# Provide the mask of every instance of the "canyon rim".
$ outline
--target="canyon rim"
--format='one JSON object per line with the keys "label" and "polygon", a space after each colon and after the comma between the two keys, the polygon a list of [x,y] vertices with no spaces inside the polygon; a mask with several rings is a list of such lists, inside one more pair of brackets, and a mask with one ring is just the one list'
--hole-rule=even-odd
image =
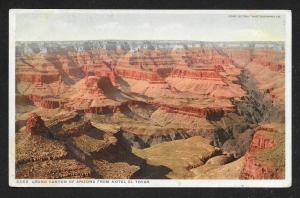
{"label": "canyon rim", "polygon": [[[10,20],[10,165],[10,181],[12,186],[106,186],[98,183],[67,183],[71,181],[108,181],[108,186],[140,186],[147,187],[160,186],[181,187],[186,186],[285,187],[291,185],[291,161],[290,80],[291,71],[290,52],[290,12],[286,11],[135,11],[100,10],[96,11],[72,10],[12,10]],[[59,181],[68,181],[65,184],[54,184]]]}

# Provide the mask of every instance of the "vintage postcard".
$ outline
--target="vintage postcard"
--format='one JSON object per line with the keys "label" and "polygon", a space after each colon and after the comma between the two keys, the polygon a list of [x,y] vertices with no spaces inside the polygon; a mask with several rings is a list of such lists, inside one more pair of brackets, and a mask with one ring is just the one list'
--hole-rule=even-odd
{"label": "vintage postcard", "polygon": [[14,9],[10,11],[9,82],[9,185],[15,187],[288,187],[292,185],[291,143],[291,12],[286,10],[156,10],[38,10]]}

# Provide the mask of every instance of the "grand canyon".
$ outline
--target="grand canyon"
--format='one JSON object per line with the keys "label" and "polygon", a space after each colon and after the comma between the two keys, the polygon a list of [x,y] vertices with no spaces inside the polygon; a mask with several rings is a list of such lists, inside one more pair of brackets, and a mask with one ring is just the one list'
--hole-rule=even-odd
{"label": "grand canyon", "polygon": [[283,42],[220,42],[140,40],[100,40],[98,41],[58,41],[16,42],[16,77],[16,157],[16,178],[60,179],[65,178],[133,179],[285,179],[285,51]]}

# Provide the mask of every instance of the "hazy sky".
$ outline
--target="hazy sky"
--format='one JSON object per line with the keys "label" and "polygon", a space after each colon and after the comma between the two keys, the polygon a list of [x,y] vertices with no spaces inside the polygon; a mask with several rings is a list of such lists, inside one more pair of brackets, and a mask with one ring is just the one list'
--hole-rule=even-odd
{"label": "hazy sky", "polygon": [[16,31],[15,35],[17,41],[34,41],[69,40],[90,40],[113,39],[140,40],[187,40],[210,41],[283,41],[285,37],[285,15],[271,15],[256,17],[243,16],[233,17],[226,14],[207,14],[191,12],[192,13],[144,13],[140,12],[136,13],[114,13],[106,12],[104,13],[16,13]]}

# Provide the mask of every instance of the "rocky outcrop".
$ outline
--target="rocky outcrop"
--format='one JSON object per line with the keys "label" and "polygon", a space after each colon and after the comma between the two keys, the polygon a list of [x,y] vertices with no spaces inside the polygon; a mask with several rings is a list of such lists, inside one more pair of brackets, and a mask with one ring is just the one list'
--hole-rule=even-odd
{"label": "rocky outcrop", "polygon": [[275,129],[269,126],[265,125],[260,125],[255,129],[255,133],[252,140],[250,148],[250,153],[253,149],[254,152],[256,149],[265,149],[274,148],[276,145],[276,141],[275,143],[274,135],[279,132]]}
{"label": "rocky outcrop", "polygon": [[[57,116],[47,121],[47,125],[51,130],[53,138],[47,136],[37,135],[31,136],[25,130],[21,130],[17,135],[16,144],[17,153],[16,168],[16,178],[40,178],[44,179],[75,178],[114,178],[118,179],[125,178],[130,178],[140,167],[145,161],[132,154],[130,145],[126,141],[119,132],[112,134],[108,134],[92,125],[90,121],[85,121],[79,114],[73,113],[67,113],[66,116]],[[35,114],[31,117],[37,117]]]}
{"label": "rocky outcrop", "polygon": [[157,72],[147,71],[138,70],[126,69],[120,68],[116,68],[115,71],[115,73],[119,76],[126,78],[132,78],[132,79],[148,81],[151,83],[165,83],[163,79],[161,78]]}
{"label": "rocky outcrop", "polygon": [[32,135],[46,134],[48,130],[44,122],[41,117],[36,114],[37,113],[32,113],[29,117],[26,122],[26,132]]}
{"label": "rocky outcrop", "polygon": [[254,136],[249,150],[245,156],[245,162],[241,174],[241,178],[246,179],[280,179],[284,178],[284,146],[282,140],[282,132],[278,130],[273,126],[269,124],[264,124],[256,128]]}
{"label": "rocky outcrop", "polygon": [[185,78],[194,79],[208,79],[217,80],[221,80],[221,78],[215,70],[197,70],[176,68],[171,72],[170,76],[173,77]]}
{"label": "rocky outcrop", "polygon": [[283,179],[284,177],[284,172],[282,168],[276,168],[271,166],[267,166],[263,164],[258,160],[257,161],[256,157],[250,154],[246,154],[245,156],[245,160],[241,176],[242,179]]}
{"label": "rocky outcrop", "polygon": [[[18,178],[25,178],[30,179],[34,178],[45,179],[45,178],[52,179],[57,179],[78,178],[76,179],[85,178],[91,178],[92,174],[92,172],[90,168],[79,162],[74,160],[69,160],[64,159],[60,160],[51,160],[44,162],[46,161],[39,161],[22,165],[19,167],[16,176]],[[40,167],[47,167],[46,170]]]}
{"label": "rocky outcrop", "polygon": [[30,102],[31,101],[37,106],[42,107],[48,109],[53,109],[63,107],[63,101],[57,100],[59,99],[45,97],[36,95],[27,95],[26,98],[28,98]]}
{"label": "rocky outcrop", "polygon": [[67,137],[76,136],[82,134],[91,129],[92,129],[92,125],[90,121],[88,120],[89,121],[75,122],[71,124],[63,125],[62,128],[61,133],[59,133],[57,134],[61,137]]}
{"label": "rocky outcrop", "polygon": [[227,113],[232,112],[235,110],[233,109],[228,109],[216,108],[210,107],[206,108],[189,107],[185,106],[179,107],[181,106],[176,106],[164,104],[159,103],[150,101],[145,102],[141,101],[135,101],[131,100],[113,105],[104,105],[97,107],[91,107],[84,109],[84,112],[88,113],[105,114],[109,114],[119,112],[126,112],[128,109],[128,105],[152,105],[168,113],[177,113],[179,114],[193,116],[201,118],[205,118],[209,120],[218,120],[222,117]]}
{"label": "rocky outcrop", "polygon": [[168,133],[166,129],[164,134],[156,134],[152,135],[140,134],[136,134],[136,130],[129,128],[122,128],[121,131],[122,131],[122,135],[129,143],[131,145],[137,148],[148,148],[155,145],[160,143],[174,141],[172,140],[186,139],[192,136],[196,136],[198,134],[189,134],[188,132],[181,130],[176,131],[172,130],[171,129]]}
{"label": "rocky outcrop", "polygon": [[180,114],[206,118],[210,120],[217,120],[224,116],[224,110],[220,108],[205,108],[187,107],[180,107],[164,105],[161,105],[161,109],[169,113],[178,113]]}
{"label": "rocky outcrop", "polygon": [[262,149],[273,148],[275,147],[275,143],[274,139],[266,137],[265,135],[261,134],[260,134],[256,132],[253,138],[251,145],[252,148],[257,148]]}
{"label": "rocky outcrop", "polygon": [[53,118],[47,123],[47,127],[51,130],[53,129],[55,131],[58,129],[56,128],[60,128],[62,124],[66,123],[67,124],[71,124],[71,123],[80,121],[80,115],[78,113],[74,112],[67,112],[61,115],[56,116]]}
{"label": "rocky outcrop", "polygon": [[16,135],[16,178],[21,179],[35,179],[33,178],[42,179],[49,179],[72,178],[88,178],[92,176],[92,170],[84,164],[74,159],[70,159],[71,155],[63,143],[59,141],[49,137],[41,135],[29,135],[26,131],[22,130]]}
{"label": "rocky outcrop", "polygon": [[[102,96],[104,92],[103,91],[98,85],[98,80],[99,82],[100,78],[92,76],[87,76],[85,80],[85,87],[87,92],[95,96],[95,97],[100,96]],[[81,91],[83,91],[82,89]]]}
{"label": "rocky outcrop", "polygon": [[85,110],[86,113],[104,114],[109,114],[118,112],[122,112],[125,113],[131,109],[127,108],[131,105],[139,105],[137,106],[144,105],[148,105],[152,103],[149,103],[141,101],[130,100],[128,101],[123,102],[113,105],[106,105],[99,107],[91,107]]}
{"label": "rocky outcrop", "polygon": [[[238,180],[243,166],[244,160],[244,156],[239,159],[222,165],[218,165],[218,163],[214,164],[207,164],[207,163],[201,166],[195,168],[191,170],[195,175],[194,179],[234,179]],[[213,158],[219,158],[219,156],[215,157]]]}
{"label": "rocky outcrop", "polygon": [[85,75],[86,76],[93,75],[99,77],[99,78],[104,77],[108,77],[114,86],[116,85],[116,75],[114,71],[113,71],[111,67],[110,69],[102,60],[101,64],[91,64],[82,66],[82,69]]}
{"label": "rocky outcrop", "polygon": [[[107,79],[107,77],[87,76],[85,78],[80,81],[74,86],[72,94],[64,104],[63,108],[68,111],[82,111],[88,113],[99,113],[104,112],[107,110],[107,106],[113,106],[120,103],[113,101],[109,99],[108,98],[105,94],[102,86],[101,83],[103,79]],[[110,83],[109,89],[114,87],[111,83]],[[107,102],[111,105],[105,104],[106,103],[104,102]]]}
{"label": "rocky outcrop", "polygon": [[42,99],[40,102],[40,106],[47,109],[53,109],[58,108],[62,106],[61,104],[62,104],[59,100],[55,99],[51,100],[52,99]]}
{"label": "rocky outcrop", "polygon": [[220,156],[213,157],[209,159],[206,161],[206,165],[222,165],[232,162],[234,159],[235,158],[231,155],[218,155]]}

